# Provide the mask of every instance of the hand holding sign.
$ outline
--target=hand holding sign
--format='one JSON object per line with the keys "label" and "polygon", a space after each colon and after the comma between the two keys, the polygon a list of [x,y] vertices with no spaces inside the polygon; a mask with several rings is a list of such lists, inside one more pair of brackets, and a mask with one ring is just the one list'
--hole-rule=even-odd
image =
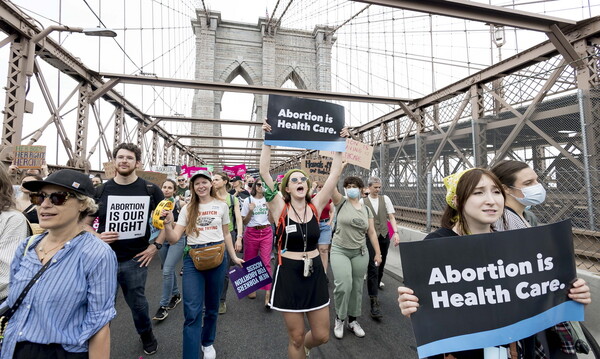
{"label": "hand holding sign", "polygon": [[270,121],[269,127],[263,126],[265,132],[265,144],[301,148],[342,152],[345,148],[344,140],[339,136],[344,124],[344,110],[342,106],[326,102],[276,95],[270,95],[267,114]]}

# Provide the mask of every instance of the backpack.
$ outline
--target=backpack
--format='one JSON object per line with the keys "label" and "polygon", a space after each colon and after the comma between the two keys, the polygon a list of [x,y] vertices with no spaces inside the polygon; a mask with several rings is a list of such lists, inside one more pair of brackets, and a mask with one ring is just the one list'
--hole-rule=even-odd
{"label": "backpack", "polygon": [[[282,261],[281,257],[283,241],[283,234],[285,233],[285,229],[286,223],[285,219],[288,213],[288,209],[290,205],[289,203],[285,203],[284,209],[282,211],[278,220],[275,234],[277,243],[278,251],[278,264],[281,265]],[[310,202],[306,203],[311,209],[318,223],[319,221],[319,217],[318,212],[315,206]]]}
{"label": "backpack", "polygon": [[229,208],[229,214],[231,219],[232,217],[232,224],[235,231],[237,227],[236,224],[237,224],[236,219],[234,208],[235,202],[235,197],[231,194],[229,194],[229,201],[230,199]]}

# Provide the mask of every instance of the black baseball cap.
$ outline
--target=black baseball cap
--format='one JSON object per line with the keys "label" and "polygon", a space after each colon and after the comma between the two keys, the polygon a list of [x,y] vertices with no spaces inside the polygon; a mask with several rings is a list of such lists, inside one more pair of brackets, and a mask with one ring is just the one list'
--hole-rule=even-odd
{"label": "black baseball cap", "polygon": [[37,193],[44,185],[55,185],[63,187],[70,191],[82,194],[89,197],[93,197],[95,189],[88,175],[71,169],[63,169],[50,174],[44,181],[32,181],[24,183],[23,186],[26,189]]}
{"label": "black baseball cap", "polygon": [[243,179],[239,176],[234,176],[231,180],[231,182],[238,181],[242,180]]}

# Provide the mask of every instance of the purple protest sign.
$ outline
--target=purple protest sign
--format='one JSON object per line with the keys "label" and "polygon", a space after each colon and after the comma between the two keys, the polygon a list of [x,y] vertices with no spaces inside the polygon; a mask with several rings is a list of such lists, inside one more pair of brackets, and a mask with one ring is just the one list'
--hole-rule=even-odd
{"label": "purple protest sign", "polygon": [[261,259],[257,256],[245,262],[242,268],[236,267],[229,271],[229,277],[234,290],[239,298],[240,299],[273,282],[272,279]]}

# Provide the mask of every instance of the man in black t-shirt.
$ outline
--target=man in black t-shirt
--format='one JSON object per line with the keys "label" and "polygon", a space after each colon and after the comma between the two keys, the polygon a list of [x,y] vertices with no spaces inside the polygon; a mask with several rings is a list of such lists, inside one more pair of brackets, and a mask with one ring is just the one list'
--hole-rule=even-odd
{"label": "man in black t-shirt", "polygon": [[149,245],[151,214],[158,203],[164,199],[164,195],[158,186],[138,177],[135,172],[141,163],[141,151],[136,145],[129,143],[117,145],[113,152],[113,156],[116,169],[116,177],[96,189],[96,199],[99,204],[98,215],[99,219],[98,236],[114,250],[118,261],[118,269],[117,280],[123,291],[124,297],[131,310],[135,327],[142,341],[144,352],[148,354],[154,354],[157,350],[157,341],[153,334],[148,304],[145,294],[145,287],[147,275],[147,267],[164,242],[164,234],[162,230],[153,243]]}

